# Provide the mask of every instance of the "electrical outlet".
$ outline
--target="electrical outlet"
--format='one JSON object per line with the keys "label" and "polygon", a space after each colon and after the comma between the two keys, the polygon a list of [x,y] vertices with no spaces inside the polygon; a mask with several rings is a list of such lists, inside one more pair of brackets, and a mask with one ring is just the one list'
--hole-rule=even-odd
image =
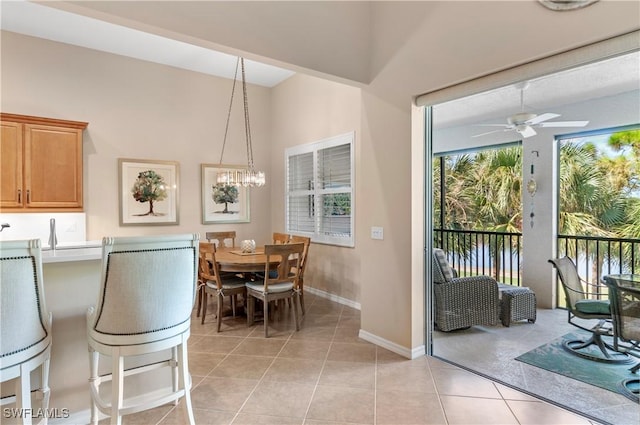
{"label": "electrical outlet", "polygon": [[383,240],[383,228],[381,227],[371,227],[371,237],[372,239]]}

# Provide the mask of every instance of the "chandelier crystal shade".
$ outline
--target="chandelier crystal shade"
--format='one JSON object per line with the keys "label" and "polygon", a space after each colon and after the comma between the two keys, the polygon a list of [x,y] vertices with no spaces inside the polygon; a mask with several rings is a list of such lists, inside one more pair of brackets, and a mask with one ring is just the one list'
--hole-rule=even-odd
{"label": "chandelier crystal shade", "polygon": [[247,155],[247,169],[236,169],[217,172],[216,183],[220,185],[224,185],[248,187],[262,187],[266,182],[265,173],[261,171],[256,171],[254,166],[249,114],[245,72],[244,58],[239,57],[236,65],[229,109],[226,124],[220,161],[222,167],[225,146],[227,138],[237,79],[239,65],[241,70],[244,112],[245,135]]}

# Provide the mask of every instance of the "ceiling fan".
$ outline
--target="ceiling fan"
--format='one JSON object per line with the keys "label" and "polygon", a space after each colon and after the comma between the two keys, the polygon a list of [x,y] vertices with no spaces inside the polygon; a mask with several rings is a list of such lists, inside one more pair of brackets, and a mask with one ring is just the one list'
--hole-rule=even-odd
{"label": "ceiling fan", "polygon": [[528,83],[524,83],[517,86],[520,90],[520,94],[521,112],[508,117],[506,124],[478,124],[481,126],[504,127],[500,129],[474,135],[471,137],[478,137],[498,132],[511,131],[516,131],[524,138],[532,137],[537,134],[533,127],[585,127],[590,121],[548,121],[561,116],[559,114],[553,113],[547,113],[539,114],[529,113],[524,111],[524,90],[528,87]]}

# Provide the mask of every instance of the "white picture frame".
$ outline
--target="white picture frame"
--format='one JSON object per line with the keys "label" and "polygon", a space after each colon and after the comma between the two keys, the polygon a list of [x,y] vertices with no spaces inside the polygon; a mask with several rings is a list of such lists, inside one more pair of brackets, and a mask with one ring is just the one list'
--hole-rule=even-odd
{"label": "white picture frame", "polygon": [[[120,226],[127,226],[179,225],[179,163],[175,161],[132,159],[118,158],[118,164],[119,172]],[[154,193],[153,197],[140,191],[150,190]]]}
{"label": "white picture frame", "polygon": [[[201,164],[201,195],[202,217],[202,224],[237,223],[246,223],[250,222],[250,193],[247,187],[226,186],[227,191],[217,192],[215,188],[219,186],[216,182],[217,174],[223,171],[246,168],[246,167],[238,165],[210,164]],[[228,199],[236,199],[236,202],[219,202],[226,197]]]}

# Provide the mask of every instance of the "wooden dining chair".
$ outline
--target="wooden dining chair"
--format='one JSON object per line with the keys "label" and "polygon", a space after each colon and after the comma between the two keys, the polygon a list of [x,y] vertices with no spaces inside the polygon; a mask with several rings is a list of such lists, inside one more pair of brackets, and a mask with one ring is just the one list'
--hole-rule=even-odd
{"label": "wooden dining chair", "polygon": [[[255,305],[255,299],[262,300],[263,306],[264,334],[268,338],[268,308],[270,302],[288,299],[293,299],[295,327],[297,332],[299,328],[298,311],[297,306],[300,300],[299,284],[300,264],[304,250],[304,243],[291,243],[287,244],[281,244],[265,245],[266,260],[264,277],[263,281],[246,282],[247,294],[247,323],[249,327],[254,323]],[[277,262],[276,276],[272,277],[269,272]]]}
{"label": "wooden dining chair", "polygon": [[231,248],[236,248],[236,231],[221,231],[219,232],[206,232],[205,237],[208,241],[216,244],[218,248],[224,247]]}
{"label": "wooden dining chair", "polygon": [[[290,239],[291,235],[285,233],[277,232],[273,232],[272,239],[272,243],[275,244],[286,244],[290,242]],[[255,274],[255,277],[259,279],[263,279],[264,277],[263,272],[259,272]],[[271,272],[271,277],[275,277],[276,271],[271,269],[270,274]]]}
{"label": "wooden dining chair", "polygon": [[304,248],[301,260],[299,266],[300,267],[299,274],[299,282],[300,302],[302,314],[305,315],[306,311],[304,300],[304,275],[307,263],[308,258],[308,254],[310,246],[311,238],[302,236],[291,235],[290,239],[290,243],[304,243]]}
{"label": "wooden dining chair", "polygon": [[207,308],[209,294],[216,296],[217,302],[217,332],[220,332],[221,328],[224,297],[229,295],[231,303],[232,315],[236,316],[237,295],[241,294],[246,296],[245,280],[233,274],[229,274],[221,273],[219,265],[216,260],[216,244],[201,241],[199,253],[199,295],[202,311],[201,323],[204,324]]}
{"label": "wooden dining chair", "polygon": [[284,244],[289,243],[290,239],[291,236],[289,234],[277,232],[273,232],[273,244]]}

